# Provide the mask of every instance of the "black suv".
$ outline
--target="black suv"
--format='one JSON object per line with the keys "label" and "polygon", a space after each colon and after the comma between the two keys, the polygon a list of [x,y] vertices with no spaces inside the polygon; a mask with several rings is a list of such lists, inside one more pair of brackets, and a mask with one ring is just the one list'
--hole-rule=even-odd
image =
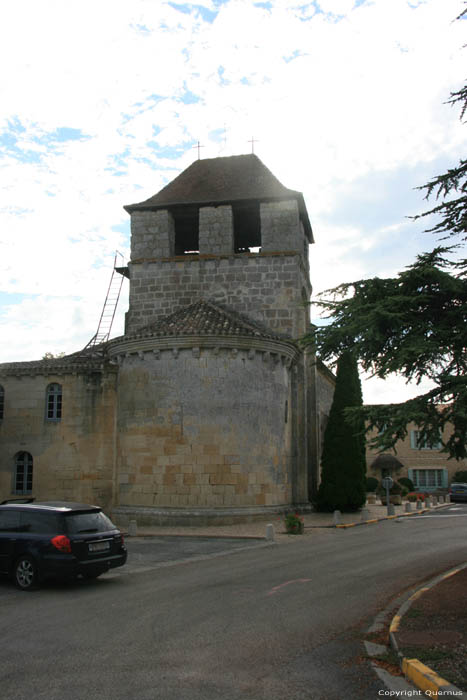
{"label": "black suv", "polygon": [[95,578],[112,568],[124,565],[128,556],[122,534],[99,507],[69,502],[37,502],[30,499],[25,502],[7,501],[0,504],[0,573],[11,575],[21,590],[33,590],[43,580],[50,577],[71,578],[81,575],[86,578]]}

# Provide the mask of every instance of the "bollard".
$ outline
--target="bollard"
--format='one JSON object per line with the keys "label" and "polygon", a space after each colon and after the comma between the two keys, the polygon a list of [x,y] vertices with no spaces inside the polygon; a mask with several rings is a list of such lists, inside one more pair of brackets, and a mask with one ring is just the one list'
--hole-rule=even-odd
{"label": "bollard", "polygon": [[440,504],[444,504],[445,502],[445,498],[444,496],[440,496],[438,497],[438,501]]}
{"label": "bollard", "polygon": [[416,506],[416,510],[422,510],[422,504],[421,500],[417,499]]}
{"label": "bollard", "polygon": [[448,493],[445,497],[445,501],[446,503],[450,503],[451,501],[450,495]]}
{"label": "bollard", "polygon": [[411,502],[406,502],[405,505],[405,512],[412,512],[412,506]]}
{"label": "bollard", "polygon": [[395,515],[395,508],[394,504],[388,504],[388,506],[387,510],[388,510],[387,514],[388,516]]}
{"label": "bollard", "polygon": [[130,536],[137,536],[137,521],[135,520],[131,520],[129,521],[128,534]]}
{"label": "bollard", "polygon": [[361,521],[364,522],[370,519],[369,512],[367,508],[363,508],[361,512]]}
{"label": "bollard", "polygon": [[428,496],[425,500],[425,507],[427,508],[431,508],[432,504],[431,498],[429,497]]}
{"label": "bollard", "polygon": [[274,528],[272,524],[268,524],[266,527],[266,540],[270,542],[274,542],[275,537]]}
{"label": "bollard", "polygon": [[437,496],[433,496],[432,498],[432,502],[433,506],[437,505],[438,501],[438,500]]}
{"label": "bollard", "polygon": [[334,525],[338,525],[342,523],[341,514],[340,510],[335,510],[333,514],[333,519]]}

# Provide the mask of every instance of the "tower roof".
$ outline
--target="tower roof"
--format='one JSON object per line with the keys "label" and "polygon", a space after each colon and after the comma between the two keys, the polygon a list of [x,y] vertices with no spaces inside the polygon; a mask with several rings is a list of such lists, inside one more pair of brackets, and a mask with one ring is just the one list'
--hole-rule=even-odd
{"label": "tower roof", "polygon": [[196,160],[170,183],[157,193],[143,202],[127,205],[123,208],[130,214],[134,211],[155,210],[172,206],[195,205],[208,205],[250,200],[297,200],[302,218],[308,238],[312,241],[311,227],[302,193],[285,187],[262,162],[255,154]]}

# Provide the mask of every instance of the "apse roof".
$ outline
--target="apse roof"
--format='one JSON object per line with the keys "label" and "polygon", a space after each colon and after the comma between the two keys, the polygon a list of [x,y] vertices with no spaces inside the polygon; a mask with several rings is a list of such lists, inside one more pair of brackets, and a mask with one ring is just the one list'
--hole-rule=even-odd
{"label": "apse roof", "polygon": [[148,333],[159,336],[210,335],[244,336],[275,338],[283,340],[284,336],[272,333],[258,323],[234,311],[205,300],[200,300],[192,304],[181,308],[173,313],[158,320],[138,330],[138,335]]}
{"label": "apse roof", "polygon": [[217,204],[249,200],[278,200],[297,199],[308,238],[312,239],[311,227],[302,193],[285,187],[262,162],[255,154],[235,156],[197,160],[155,195],[141,202],[128,205],[124,207],[127,212],[150,210],[177,206]]}

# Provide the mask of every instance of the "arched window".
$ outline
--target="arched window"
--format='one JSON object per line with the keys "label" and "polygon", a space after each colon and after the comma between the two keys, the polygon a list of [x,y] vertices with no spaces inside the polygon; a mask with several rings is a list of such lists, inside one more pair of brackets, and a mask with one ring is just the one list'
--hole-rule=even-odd
{"label": "arched window", "polygon": [[60,384],[56,383],[48,384],[46,395],[46,419],[52,421],[56,421],[61,419],[62,409],[62,388]]}
{"label": "arched window", "polygon": [[3,419],[4,415],[4,396],[5,394],[4,389],[2,385],[0,385],[0,420]]}
{"label": "arched window", "polygon": [[17,494],[28,494],[32,493],[33,473],[33,459],[30,453],[21,451],[16,454],[15,459],[14,491]]}

